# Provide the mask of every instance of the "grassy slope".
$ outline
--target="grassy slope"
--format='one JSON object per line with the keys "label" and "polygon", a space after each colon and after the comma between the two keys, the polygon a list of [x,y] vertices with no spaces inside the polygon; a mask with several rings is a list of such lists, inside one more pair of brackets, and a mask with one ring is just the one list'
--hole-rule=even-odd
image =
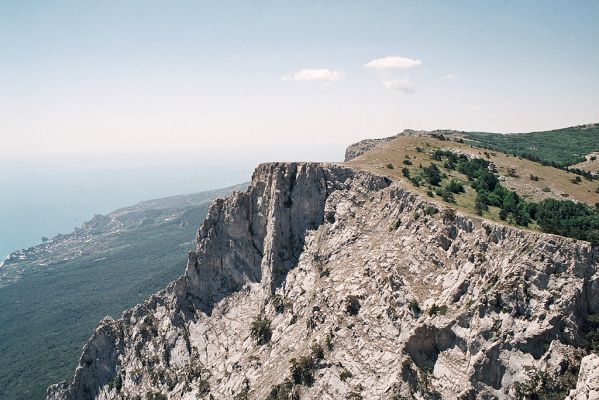
{"label": "grassy slope", "polygon": [[[72,260],[55,263],[43,268],[27,268],[19,280],[0,289],[0,379],[0,399],[40,399],[44,397],[47,386],[72,376],[83,346],[101,319],[108,314],[118,319],[122,311],[142,301],[181,275],[185,267],[187,252],[195,247],[195,234],[208,209],[208,204],[203,201],[198,204],[183,204],[177,201],[177,218],[167,221],[162,217],[174,214],[168,209],[160,213],[161,218],[156,218],[153,223],[147,223],[106,236],[84,245],[82,255]],[[141,203],[142,207],[167,206],[163,201],[151,204]],[[127,217],[126,209],[121,215]]]}
{"label": "grassy slope", "polygon": [[564,165],[570,165],[584,161],[584,156],[595,151],[599,151],[599,123],[566,128],[549,131],[512,134],[505,134],[481,132],[468,132],[463,134],[465,139],[470,140],[475,144],[511,154],[523,155],[525,154],[534,156],[546,162],[554,162]]}
{"label": "grassy slope", "polygon": [[[489,160],[497,165],[499,175],[507,176],[507,168],[514,167],[520,175],[516,178],[507,177],[503,184],[529,200],[537,201],[550,197],[561,199],[567,198],[577,200],[592,205],[599,201],[599,194],[594,191],[598,185],[596,181],[591,183],[584,178],[580,184],[575,184],[570,181],[575,175],[559,169],[543,165],[529,160],[507,155],[499,152],[489,152]],[[441,141],[428,136],[414,136],[410,137],[400,137],[347,163],[354,166],[394,178],[412,190],[426,196],[427,186],[415,187],[402,176],[402,168],[407,167],[414,175],[418,169],[419,164],[426,166],[433,162],[431,155],[435,149],[447,149],[484,156],[484,150],[472,146],[451,141]],[[474,214],[474,205],[475,191],[469,187],[465,176],[455,171],[447,171],[442,169],[442,163],[436,162],[439,168],[448,174],[449,178],[455,178],[465,183],[467,193],[456,195],[456,204],[451,205],[463,212]],[[498,209],[492,207],[490,211],[485,213],[486,218],[499,221]],[[407,156],[413,162],[411,166],[402,165]],[[529,178],[531,174],[539,177],[539,181],[533,181]],[[436,195],[431,201],[443,202]],[[392,164],[394,168],[389,170],[387,164]],[[417,152],[416,147],[422,148],[423,152]]]}

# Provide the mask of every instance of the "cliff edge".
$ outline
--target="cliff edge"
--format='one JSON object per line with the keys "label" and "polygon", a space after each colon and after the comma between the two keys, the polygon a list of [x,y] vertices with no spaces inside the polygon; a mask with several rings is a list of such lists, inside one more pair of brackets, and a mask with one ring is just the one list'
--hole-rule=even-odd
{"label": "cliff edge", "polygon": [[586,242],[513,228],[470,217],[430,203],[386,177],[335,164],[303,163],[260,164],[248,190],[215,202],[197,234],[197,250],[189,254],[185,275],[116,320],[104,319],[84,349],[72,382],[50,386],[47,399],[190,399],[203,398],[226,399],[382,399],[415,398],[426,399],[525,398],[548,390],[575,399],[597,396],[597,371],[590,327],[599,315],[599,250]]}

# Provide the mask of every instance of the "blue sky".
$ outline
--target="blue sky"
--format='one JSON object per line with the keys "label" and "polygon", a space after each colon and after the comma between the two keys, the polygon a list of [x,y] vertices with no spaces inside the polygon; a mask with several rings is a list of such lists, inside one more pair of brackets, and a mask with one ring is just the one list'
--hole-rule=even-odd
{"label": "blue sky", "polygon": [[[308,2],[0,1],[0,144],[6,161],[53,164],[144,165],[238,162],[251,163],[274,160],[340,160],[346,145],[362,138],[388,136],[409,127],[417,129],[444,128],[506,132],[541,130],[599,121],[599,1],[325,2]],[[373,68],[364,67],[377,58]]]}

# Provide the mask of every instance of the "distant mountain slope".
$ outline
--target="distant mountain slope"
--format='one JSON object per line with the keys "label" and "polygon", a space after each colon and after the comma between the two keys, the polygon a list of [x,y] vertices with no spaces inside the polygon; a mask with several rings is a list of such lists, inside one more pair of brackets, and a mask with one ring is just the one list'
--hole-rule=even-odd
{"label": "distant mountain slope", "polygon": [[515,155],[525,156],[547,163],[555,163],[559,165],[571,165],[584,161],[586,155],[592,152],[599,151],[599,124],[595,123],[547,131],[533,132],[528,133],[506,134],[482,132],[463,132],[464,138],[468,141],[481,146]]}
{"label": "distant mountain slope", "polygon": [[[595,123],[547,131],[543,131],[524,133],[514,133],[506,134],[487,132],[469,132],[450,130],[420,131],[407,129],[396,135],[380,139],[366,139],[351,145],[346,149],[345,161],[350,161],[369,151],[382,146],[399,137],[414,136],[420,137],[425,136],[437,136],[441,135],[455,139],[463,139],[469,144],[527,158],[547,164],[559,166],[567,166],[584,162],[587,155],[599,151],[599,123]],[[589,170],[586,164],[579,167],[593,173],[597,170]]]}
{"label": "distant mountain slope", "polygon": [[194,248],[196,230],[206,215],[209,206],[215,198],[226,196],[235,190],[245,190],[247,183],[225,189],[147,201],[115,211],[107,215],[98,215],[71,234],[57,236],[50,242],[11,254],[0,269],[0,372],[0,399],[41,399],[50,383],[65,378],[76,364],[82,346],[99,320],[108,314],[118,317],[123,310],[141,301],[179,276],[184,270],[187,251]]}

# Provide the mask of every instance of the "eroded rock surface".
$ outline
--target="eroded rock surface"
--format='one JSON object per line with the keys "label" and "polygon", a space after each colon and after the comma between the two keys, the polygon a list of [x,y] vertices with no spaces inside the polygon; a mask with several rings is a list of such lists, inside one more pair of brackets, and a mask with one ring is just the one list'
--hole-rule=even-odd
{"label": "eroded rock surface", "polygon": [[[426,201],[383,177],[332,164],[282,163],[259,165],[248,190],[215,202],[198,233],[197,251],[190,253],[185,276],[117,320],[105,319],[86,346],[72,382],[55,385],[48,389],[48,399],[88,399],[151,398],[160,394],[172,399],[274,399],[279,398],[328,399],[362,398],[367,399],[491,399],[526,398],[549,389],[574,399],[592,398],[597,389],[597,355],[590,355],[585,320],[599,312],[599,250],[584,242],[517,229],[469,218],[441,209],[435,215]],[[251,335],[260,320],[261,334]]]}

